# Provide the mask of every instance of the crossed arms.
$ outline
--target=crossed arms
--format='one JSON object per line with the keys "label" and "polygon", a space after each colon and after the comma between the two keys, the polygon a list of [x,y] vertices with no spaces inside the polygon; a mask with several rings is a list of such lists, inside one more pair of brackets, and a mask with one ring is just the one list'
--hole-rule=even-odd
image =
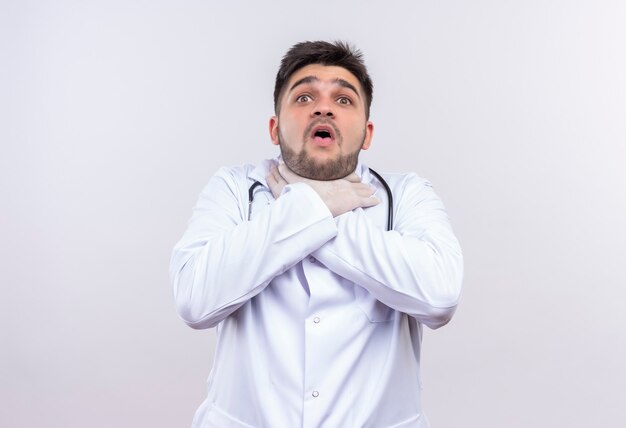
{"label": "crossed arms", "polygon": [[247,211],[243,197],[247,180],[244,169],[221,169],[210,181],[201,194],[186,232],[173,251],[170,270],[178,311],[185,322],[196,329],[213,327],[259,293],[275,278],[309,255],[313,255],[329,269],[368,291],[372,296],[391,308],[406,313],[432,328],[444,325],[453,315],[460,293],[463,266],[460,248],[450,226],[444,207],[427,182],[414,175],[394,176],[391,185],[397,201],[394,231],[386,231],[372,223],[363,208],[378,204],[369,185],[362,183],[356,175],[329,182],[319,182],[303,179],[282,166],[269,171],[267,183],[277,201],[247,222]]}

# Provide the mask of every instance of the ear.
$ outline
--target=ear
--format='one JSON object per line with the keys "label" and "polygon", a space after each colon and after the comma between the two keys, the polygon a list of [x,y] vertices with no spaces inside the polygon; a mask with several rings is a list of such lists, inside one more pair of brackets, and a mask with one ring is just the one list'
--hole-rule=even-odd
{"label": "ear", "polygon": [[271,141],[273,145],[279,145],[279,140],[278,135],[279,131],[278,126],[278,117],[276,116],[272,116],[269,121],[269,132]]}
{"label": "ear", "polygon": [[370,147],[372,138],[373,137],[374,125],[371,121],[367,121],[366,125],[365,136],[364,141],[362,146],[362,150],[366,150]]}

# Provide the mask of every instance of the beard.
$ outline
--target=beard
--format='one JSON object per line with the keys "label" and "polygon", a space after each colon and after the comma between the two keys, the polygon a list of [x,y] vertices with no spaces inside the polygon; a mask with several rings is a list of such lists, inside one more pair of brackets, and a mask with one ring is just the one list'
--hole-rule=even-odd
{"label": "beard", "polygon": [[[343,178],[355,171],[358,161],[358,155],[365,140],[366,134],[364,129],[360,147],[352,153],[340,154],[336,159],[318,160],[309,154],[307,148],[303,147],[301,151],[297,152],[286,145],[279,130],[278,137],[282,158],[288,168],[296,174],[302,177],[314,180],[327,181]],[[337,144],[341,145],[341,138],[336,129]],[[309,137],[306,130],[303,140]]]}

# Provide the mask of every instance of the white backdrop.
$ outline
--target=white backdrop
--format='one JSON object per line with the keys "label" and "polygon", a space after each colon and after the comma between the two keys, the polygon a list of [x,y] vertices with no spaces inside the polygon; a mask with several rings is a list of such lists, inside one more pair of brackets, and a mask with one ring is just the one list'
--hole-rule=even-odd
{"label": "white backdrop", "polygon": [[424,405],[433,427],[623,427],[626,379],[625,268],[626,160],[626,6],[619,0],[423,1],[212,2],[208,1],[0,1],[0,160],[1,278],[0,427],[186,427],[204,395],[214,344],[213,331],[191,331],[176,317],[168,279],[169,253],[184,229],[198,193],[219,166],[253,162],[277,153],[267,137],[267,121],[272,113],[273,80],[282,54],[296,41],[343,38],[362,48],[376,86],[372,114],[376,129],[372,147],[364,159],[380,171],[415,171],[431,180],[447,206],[466,257],[466,281],[461,305],[450,326],[425,334],[423,353]]}

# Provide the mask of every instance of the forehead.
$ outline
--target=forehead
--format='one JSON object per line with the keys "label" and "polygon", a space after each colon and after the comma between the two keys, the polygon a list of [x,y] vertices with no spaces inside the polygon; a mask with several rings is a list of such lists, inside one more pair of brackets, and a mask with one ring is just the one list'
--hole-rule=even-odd
{"label": "forehead", "polygon": [[344,80],[350,83],[362,93],[362,89],[360,83],[356,77],[345,68],[337,66],[328,66],[320,64],[310,64],[296,71],[290,78],[286,86],[288,92],[292,85],[299,80],[308,76],[312,76],[318,79],[318,84],[325,84],[337,82],[338,78]]}

